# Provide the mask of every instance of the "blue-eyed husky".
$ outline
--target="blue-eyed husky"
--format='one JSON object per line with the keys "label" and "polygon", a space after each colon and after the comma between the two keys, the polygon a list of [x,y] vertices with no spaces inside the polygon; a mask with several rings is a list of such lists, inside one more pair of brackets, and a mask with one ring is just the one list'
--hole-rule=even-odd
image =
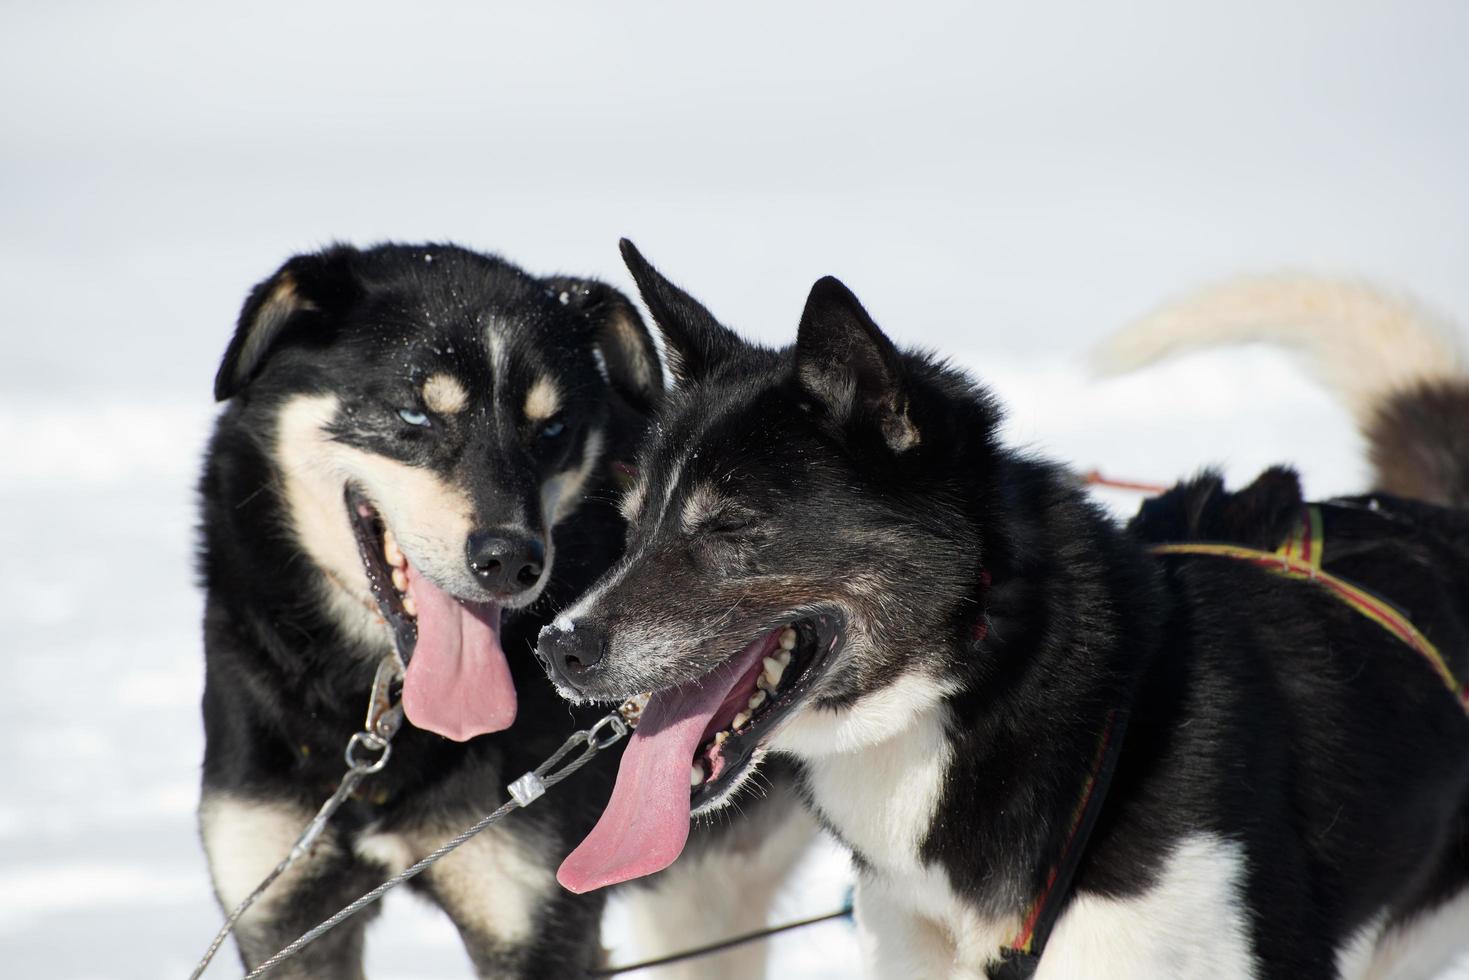
{"label": "blue-eyed husky", "polygon": [[[395,650],[406,664],[401,697],[409,722],[394,739],[390,765],[363,783],[307,858],[277,882],[242,921],[237,938],[248,968],[505,801],[504,784],[544,761],[574,727],[595,719],[557,699],[531,655],[535,633],[619,555],[625,526],[615,507],[620,473],[664,388],[656,350],[634,307],[617,290],[593,280],[535,277],[500,259],[449,245],[383,245],[368,249],[339,246],[294,257],[250,293],[216,378],[215,395],[225,402],[204,467],[201,570],[206,592],[202,833],[218,898],[229,910],[278,862],[343,773],[343,745],[362,726],[376,665]],[[600,962],[600,898],[569,896],[555,887],[553,871],[564,852],[591,827],[612,780],[609,766],[593,766],[564,783],[531,810],[492,828],[415,880],[414,886],[452,917],[481,976],[571,978]],[[762,807],[773,827],[755,825],[712,836],[697,863],[676,868],[640,896],[651,909],[640,929],[660,953],[757,926],[788,863],[804,842],[803,820],[780,821],[781,807]],[[365,914],[327,934],[271,976],[361,978]],[[731,888],[740,895],[719,918],[705,898]],[[688,915],[690,886],[711,915]]]}

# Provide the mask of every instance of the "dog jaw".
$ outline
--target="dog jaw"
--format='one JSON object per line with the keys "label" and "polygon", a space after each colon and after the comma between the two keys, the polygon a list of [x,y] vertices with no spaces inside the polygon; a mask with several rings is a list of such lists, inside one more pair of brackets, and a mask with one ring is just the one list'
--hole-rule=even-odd
{"label": "dog jaw", "polygon": [[[468,599],[489,599],[468,573],[462,547],[473,526],[473,508],[465,494],[449,487],[431,472],[347,446],[331,438],[329,431],[341,408],[336,395],[298,395],[286,401],[278,412],[275,439],[282,495],[292,534],[322,574],[321,589],[335,620],[356,640],[373,647],[392,640],[390,632],[376,610],[356,542],[342,505],[344,485],[354,482],[380,512],[386,525],[413,565],[451,594]],[[540,587],[515,602],[524,605],[539,595]]]}
{"label": "dog jaw", "polygon": [[[460,598],[474,600],[490,598],[472,578],[466,562],[464,544],[475,527],[474,508],[466,493],[450,486],[428,470],[332,442],[334,469],[348,481],[358,486],[378,510],[410,561],[443,589]],[[330,489],[340,495],[340,484]]]}
{"label": "dog jaw", "polygon": [[286,401],[276,416],[275,454],[280,470],[280,491],[291,534],[321,573],[319,588],[333,618],[356,642],[373,647],[392,642],[391,633],[377,612],[351,528],[343,513],[342,490],[346,477],[335,466],[333,444],[326,429],[337,416],[341,404],[335,395],[300,395]]}

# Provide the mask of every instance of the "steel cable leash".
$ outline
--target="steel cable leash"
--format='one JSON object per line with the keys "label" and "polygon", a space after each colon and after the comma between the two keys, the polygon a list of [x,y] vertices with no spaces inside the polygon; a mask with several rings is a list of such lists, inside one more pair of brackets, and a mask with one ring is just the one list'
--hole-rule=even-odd
{"label": "steel cable leash", "polygon": [[[521,776],[507,787],[511,799],[459,835],[309,931],[252,970],[245,980],[253,980],[291,957],[301,949],[396,886],[418,874],[515,809],[528,806],[546,791],[591,761],[594,756],[624,738],[636,724],[645,698],[628,701],[587,729],[576,731],[547,759],[534,770]],[[402,707],[391,700],[391,686],[403,671],[395,656],[384,657],[375,676],[365,729],[351,736],[344,752],[348,768],[336,790],[302,832],[288,854],[231,913],[189,977],[198,980],[244,914],[277,879],[314,846],[328,822],[364,778],[381,770],[389,760],[391,740],[403,721]],[[358,758],[363,748],[382,755],[369,762]],[[584,751],[560,768],[555,768],[580,745]]]}
{"label": "steel cable leash", "polygon": [[[621,740],[631,729],[619,708],[605,716],[589,728],[575,732],[544,762],[534,770],[523,775],[507,787],[512,798],[478,822],[419,861],[362,896],[263,962],[246,976],[244,980],[254,980],[297,953],[308,944],[380,898],[389,890],[416,876],[464,843],[514,810],[528,806],[552,787],[586,764],[601,751]],[[581,753],[559,769],[555,768],[579,745],[584,747]]]}
{"label": "steel cable leash", "polygon": [[[464,843],[514,810],[528,806],[552,787],[591,761],[598,753],[615,744],[627,735],[632,728],[628,718],[635,717],[637,710],[625,705],[605,716],[589,728],[575,732],[541,765],[517,779],[507,787],[511,799],[475,824],[416,863],[375,888],[312,929],[256,967],[244,980],[254,980],[296,954],[308,944],[380,898],[389,890],[416,876]],[[561,766],[563,760],[580,745],[582,752]]]}
{"label": "steel cable leash", "polygon": [[769,938],[782,933],[839,919],[851,919],[853,912],[851,889],[842,908],[826,913],[738,935],[707,945],[633,963],[598,968],[588,971],[584,976],[592,978],[609,977],[642,970],[663,967],[717,953],[749,943]]}
{"label": "steel cable leash", "polygon": [[[335,790],[304,829],[285,857],[231,912],[191,974],[189,980],[198,980],[245,913],[277,879],[310,850],[325,829],[329,820],[352,794],[363,779],[382,770],[391,755],[391,741],[401,725],[403,714],[401,706],[392,702],[391,687],[403,671],[395,655],[388,655],[381,660],[374,677],[364,729],[351,735],[343,753],[348,768]],[[376,759],[360,758],[363,752],[380,753]]]}

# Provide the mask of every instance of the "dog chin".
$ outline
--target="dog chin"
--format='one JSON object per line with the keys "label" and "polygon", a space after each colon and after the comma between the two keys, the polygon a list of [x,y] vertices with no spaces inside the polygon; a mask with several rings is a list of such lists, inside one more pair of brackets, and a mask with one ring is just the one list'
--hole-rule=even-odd
{"label": "dog chin", "polygon": [[643,695],[654,689],[654,685],[648,684],[640,686],[595,684],[584,689],[570,686],[558,676],[547,673],[559,695],[570,703],[578,705],[590,705],[599,704],[616,706]]}
{"label": "dog chin", "polygon": [[601,699],[588,696],[558,680],[553,680],[554,687],[558,694],[570,704],[580,706],[601,703],[611,703],[611,699]]}
{"label": "dog chin", "polygon": [[754,780],[763,761],[769,753],[765,746],[756,746],[749,759],[728,783],[722,786],[712,798],[699,802],[691,811],[691,817],[713,819],[714,815],[726,807],[735,796],[747,785]]}

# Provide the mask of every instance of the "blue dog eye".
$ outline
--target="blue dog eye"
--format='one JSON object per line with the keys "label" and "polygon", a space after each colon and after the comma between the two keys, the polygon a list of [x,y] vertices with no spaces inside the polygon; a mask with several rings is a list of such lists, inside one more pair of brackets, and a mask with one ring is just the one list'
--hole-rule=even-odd
{"label": "blue dog eye", "polygon": [[409,425],[425,427],[429,425],[429,417],[424,413],[410,409],[399,409],[398,414],[401,419]]}
{"label": "blue dog eye", "polygon": [[546,438],[555,438],[564,432],[565,428],[565,424],[560,421],[552,421],[543,426],[541,431],[541,435]]}

